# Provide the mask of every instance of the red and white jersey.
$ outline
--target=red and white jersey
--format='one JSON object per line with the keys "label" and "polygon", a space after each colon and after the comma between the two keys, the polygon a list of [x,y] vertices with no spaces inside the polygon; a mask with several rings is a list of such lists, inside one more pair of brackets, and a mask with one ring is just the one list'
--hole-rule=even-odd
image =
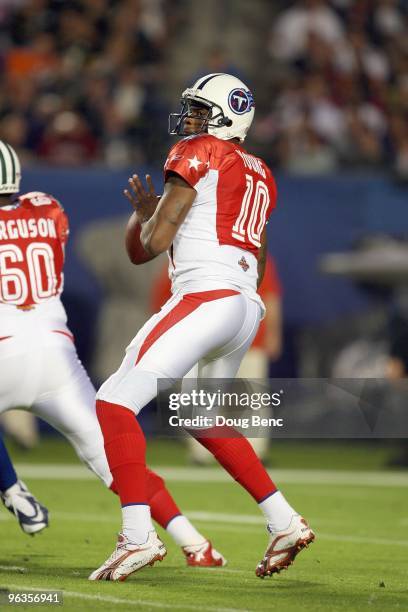
{"label": "red and white jersey", "polygon": [[186,288],[190,291],[214,289],[231,285],[259,300],[256,290],[257,284],[257,257],[265,225],[276,203],[276,186],[271,171],[261,159],[249,154],[239,145],[231,141],[224,141],[205,133],[185,138],[172,147],[164,167],[165,177],[173,170],[198,192],[184,223],[180,226],[169,253],[170,263],[169,269],[174,291]]}
{"label": "red and white jersey", "polygon": [[67,218],[59,202],[51,196],[41,192],[31,192],[18,197],[12,205],[0,208],[0,316],[37,309],[44,311],[49,315],[54,315],[58,318],[65,317],[65,313],[59,298],[63,288],[64,249],[69,231]]}

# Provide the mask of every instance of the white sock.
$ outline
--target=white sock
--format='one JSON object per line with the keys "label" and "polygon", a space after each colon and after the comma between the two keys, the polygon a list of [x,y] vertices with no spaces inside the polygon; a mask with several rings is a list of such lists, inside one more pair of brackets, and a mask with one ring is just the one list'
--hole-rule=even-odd
{"label": "white sock", "polygon": [[298,514],[288,503],[280,491],[276,491],[265,500],[258,505],[266,517],[269,526],[272,532],[279,531],[286,529],[289,525],[293,516],[294,515]]}
{"label": "white sock", "polygon": [[146,542],[150,531],[155,531],[151,519],[150,506],[141,504],[136,504],[122,507],[122,531],[126,537],[128,537],[130,541],[137,544],[141,544]]}
{"label": "white sock", "polygon": [[185,547],[186,546],[193,546],[203,544],[206,540],[195,528],[184,515],[178,515],[170,521],[166,528],[166,530],[179,546]]}

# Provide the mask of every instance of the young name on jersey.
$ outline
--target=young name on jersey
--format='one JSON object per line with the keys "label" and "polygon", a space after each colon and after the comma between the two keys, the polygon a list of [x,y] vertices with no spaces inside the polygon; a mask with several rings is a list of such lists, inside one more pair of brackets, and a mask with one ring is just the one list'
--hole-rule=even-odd
{"label": "young name on jersey", "polygon": [[261,175],[266,180],[266,173],[264,168],[262,165],[260,160],[252,155],[242,152],[244,151],[237,150],[236,153],[239,154],[243,161],[245,167],[254,171]]}

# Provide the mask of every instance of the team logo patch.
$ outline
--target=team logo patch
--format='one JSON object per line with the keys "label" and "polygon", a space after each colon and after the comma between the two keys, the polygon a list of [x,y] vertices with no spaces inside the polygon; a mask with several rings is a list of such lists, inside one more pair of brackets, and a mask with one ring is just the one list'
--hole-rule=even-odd
{"label": "team logo patch", "polygon": [[249,268],[250,267],[246,260],[244,256],[243,255],[239,261],[238,260],[238,265],[241,267],[244,272],[246,272]]}
{"label": "team logo patch", "polygon": [[248,90],[236,88],[230,92],[228,99],[229,106],[233,112],[240,115],[250,111],[254,106],[254,101],[252,93]]}

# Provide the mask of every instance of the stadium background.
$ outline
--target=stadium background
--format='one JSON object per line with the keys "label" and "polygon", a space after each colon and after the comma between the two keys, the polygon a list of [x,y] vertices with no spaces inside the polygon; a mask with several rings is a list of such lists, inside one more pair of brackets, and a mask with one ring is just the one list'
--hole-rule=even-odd
{"label": "stadium background", "polygon": [[[407,267],[397,278],[392,269],[376,269],[396,257],[398,267],[408,261],[406,237],[408,224],[408,2],[404,0],[300,0],[291,2],[263,0],[208,0],[204,3],[185,0],[1,0],[0,5],[0,137],[16,148],[23,165],[23,190],[46,190],[61,200],[70,218],[71,236],[67,253],[64,299],[81,358],[97,384],[101,381],[94,363],[102,305],[107,293],[121,288],[91,269],[102,269],[110,255],[123,248],[119,239],[129,207],[121,192],[131,171],[151,172],[158,192],[161,187],[161,168],[171,140],[167,133],[167,113],[177,110],[180,92],[200,75],[210,72],[231,72],[242,78],[255,91],[256,117],[246,148],[264,157],[275,171],[279,192],[278,207],[268,227],[270,251],[275,258],[283,287],[284,344],[282,357],[269,367],[272,377],[328,377],[340,367],[343,376],[405,376],[407,366],[408,310],[405,286]],[[279,442],[269,450],[272,467],[296,469],[381,470],[393,462],[407,464],[407,450],[398,442]],[[12,446],[17,460],[46,463],[73,462],[72,453],[46,430],[40,447],[27,454]],[[366,262],[371,272],[365,277],[324,273],[324,255],[335,252],[354,254],[353,265]],[[185,451],[175,443],[153,441],[152,462],[185,465]],[[147,316],[141,296],[145,288],[143,276],[133,276],[137,298],[130,292],[139,322]],[[121,262],[122,289],[132,282],[133,268]],[[93,236],[93,257],[100,261],[89,262],[85,245],[89,236]]]}

